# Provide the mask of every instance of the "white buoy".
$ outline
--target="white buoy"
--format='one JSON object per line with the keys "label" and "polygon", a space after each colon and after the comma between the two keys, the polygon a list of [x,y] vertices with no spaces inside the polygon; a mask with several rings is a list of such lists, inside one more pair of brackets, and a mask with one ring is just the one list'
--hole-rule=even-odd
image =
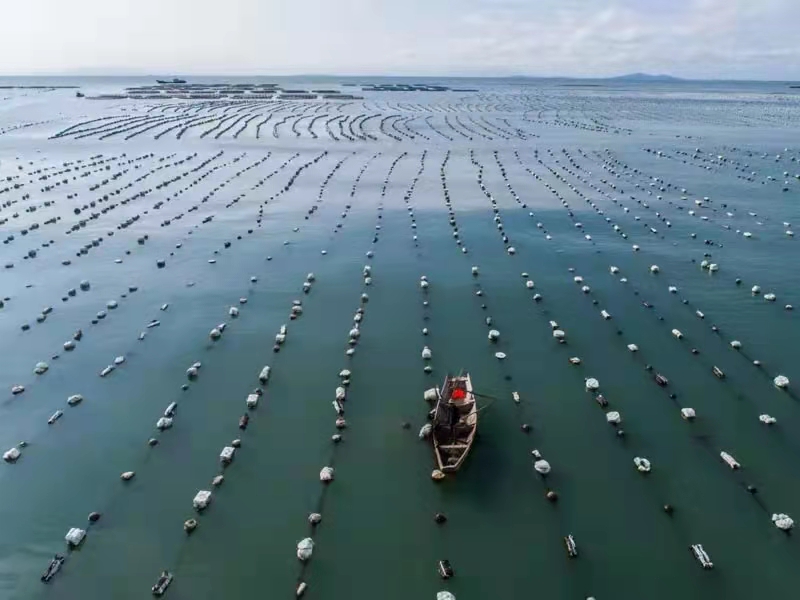
{"label": "white buoy", "polygon": [[598,390],[600,385],[598,380],[594,378],[587,378],[585,382],[585,386],[587,391],[594,391]]}
{"label": "white buoy", "polygon": [[504,360],[507,356],[505,353],[501,352],[497,352],[496,351],[495,356],[498,360]]}
{"label": "white buoy", "polygon": [[790,383],[789,379],[783,375],[777,375],[773,381],[775,386],[781,389],[787,389]]}
{"label": "white buoy", "polygon": [[760,415],[759,416],[759,421],[764,424],[769,425],[775,424],[777,421],[776,419],[768,414],[762,414]]}
{"label": "white buoy", "polygon": [[682,339],[683,337],[683,335],[681,331],[677,329],[673,329],[672,331],[672,335],[678,339]]}
{"label": "white buoy", "polygon": [[20,449],[13,447],[6,451],[3,455],[3,460],[9,463],[13,463],[17,461],[21,455]]}
{"label": "white buoy", "polygon": [[546,475],[551,472],[551,466],[549,462],[543,459],[539,459],[534,462],[534,468],[538,473],[542,475]]}
{"label": "white buoy", "polygon": [[298,559],[304,562],[311,558],[313,551],[314,543],[312,539],[307,537],[300,541],[297,545],[297,550],[296,554]]}
{"label": "white buoy", "polygon": [[793,519],[786,514],[778,513],[780,514],[773,514],[771,518],[773,523],[779,529],[783,531],[788,531],[792,529],[794,525]]}
{"label": "white buoy", "polygon": [[621,423],[621,416],[619,412],[615,411],[611,411],[606,414],[606,418],[608,423],[615,425]]}
{"label": "white buoy", "polygon": [[740,349],[742,346],[741,342],[737,340],[734,340],[730,342],[730,346],[735,349]]}
{"label": "white buoy", "polygon": [[660,270],[658,266],[659,265],[652,265],[650,268],[650,272],[654,274],[657,274]]}
{"label": "white buoy", "polygon": [[680,412],[681,412],[681,416],[686,420],[691,420],[695,418],[696,417],[696,413],[694,409],[692,408],[682,408]]}
{"label": "white buoy", "polygon": [[489,341],[496,341],[500,336],[500,332],[497,330],[493,329],[489,331],[488,336]]}
{"label": "white buoy", "polygon": [[508,246],[507,252],[509,255],[513,255],[516,253],[516,249],[512,246],[510,246],[509,248]]}
{"label": "white buoy", "polygon": [[638,346],[635,344],[628,344],[628,346],[627,347],[630,352],[637,352],[638,350]]}
{"label": "white buoy", "polygon": [[424,360],[430,360],[432,357],[432,353],[430,349],[426,346],[424,346],[421,355]]}

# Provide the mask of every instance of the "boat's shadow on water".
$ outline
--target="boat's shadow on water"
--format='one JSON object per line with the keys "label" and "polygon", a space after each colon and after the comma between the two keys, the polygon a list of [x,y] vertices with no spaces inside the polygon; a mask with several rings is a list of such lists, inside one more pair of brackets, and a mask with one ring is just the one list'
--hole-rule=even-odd
{"label": "boat's shadow on water", "polygon": [[495,504],[501,504],[497,501],[505,495],[504,482],[508,482],[509,472],[509,462],[495,433],[479,432],[470,453],[461,469],[455,475],[449,475],[442,483],[443,496],[446,502],[452,501],[480,505],[484,511]]}

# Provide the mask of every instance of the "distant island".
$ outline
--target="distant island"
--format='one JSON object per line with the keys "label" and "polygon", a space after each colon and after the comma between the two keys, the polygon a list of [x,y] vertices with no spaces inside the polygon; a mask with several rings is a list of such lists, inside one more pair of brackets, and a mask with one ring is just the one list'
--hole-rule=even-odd
{"label": "distant island", "polygon": [[612,81],[648,82],[681,82],[686,80],[665,74],[633,73],[620,76],[605,78]]}
{"label": "distant island", "polygon": [[621,82],[684,82],[688,80],[664,74],[630,73],[618,76],[604,77],[573,77],[563,76],[559,77],[555,76],[517,75],[510,76],[509,79],[559,80],[580,81],[598,81]]}

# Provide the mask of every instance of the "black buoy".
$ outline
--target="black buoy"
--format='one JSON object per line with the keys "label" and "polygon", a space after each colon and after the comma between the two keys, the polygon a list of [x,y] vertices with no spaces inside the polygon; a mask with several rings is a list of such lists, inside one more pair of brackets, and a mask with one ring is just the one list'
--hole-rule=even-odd
{"label": "black buoy", "polygon": [[90,523],[94,523],[98,521],[100,519],[101,515],[100,513],[96,512],[91,512],[88,516],[88,520]]}
{"label": "black buoy", "polygon": [[406,430],[410,428],[410,423],[406,422],[403,422],[401,425],[402,428]]}
{"label": "black buoy", "polygon": [[443,524],[447,521],[447,517],[443,513],[439,513],[437,512],[434,517],[434,521],[438,524]]}
{"label": "black buoy", "polygon": [[753,494],[757,494],[758,491],[756,487],[752,485],[747,485],[746,488],[749,493]]}
{"label": "black buoy", "polygon": [[665,504],[663,507],[664,512],[668,515],[672,515],[674,511],[673,505],[669,504]]}
{"label": "black buoy", "polygon": [[558,493],[552,490],[547,490],[545,496],[550,502],[556,502],[558,499]]}
{"label": "black buoy", "polygon": [[521,425],[521,429],[523,432],[527,432],[530,431],[530,425],[526,423],[525,423]]}
{"label": "black buoy", "polygon": [[450,563],[447,559],[439,560],[438,567],[438,571],[442,579],[448,579],[450,578],[455,574]]}

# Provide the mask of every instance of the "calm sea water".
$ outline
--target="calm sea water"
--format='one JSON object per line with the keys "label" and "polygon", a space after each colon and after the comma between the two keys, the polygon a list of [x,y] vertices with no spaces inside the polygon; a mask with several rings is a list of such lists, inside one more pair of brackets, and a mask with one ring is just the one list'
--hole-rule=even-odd
{"label": "calm sea water", "polygon": [[[796,541],[773,526],[772,513],[800,514],[800,407],[791,386],[800,379],[795,351],[800,303],[796,240],[785,233],[798,223],[800,102],[785,83],[575,84],[563,81],[443,80],[471,92],[359,92],[361,80],[263,79],[294,88],[332,87],[365,96],[355,102],[230,102],[78,99],[74,90],[3,89],[0,98],[0,215],[2,247],[0,330],[0,449],[27,442],[18,461],[0,467],[0,597],[98,600],[145,598],[162,569],[175,573],[167,598],[293,598],[298,581],[307,582],[309,599],[430,598],[447,589],[460,600],[541,596],[565,600],[788,597],[798,585]],[[416,434],[427,419],[423,391],[462,368],[470,372],[482,406],[478,440],[463,470],[439,483],[432,482],[433,452]],[[89,97],[151,82],[147,79],[3,80],[4,85],[78,85]],[[48,586],[38,578],[72,526],[89,529],[87,537]],[[342,444],[334,446],[334,393],[342,369],[351,369]],[[236,427],[264,364],[273,374],[245,432]],[[589,376],[623,420],[621,438],[583,385]],[[354,356],[344,354],[358,306],[365,311]],[[222,472],[217,455],[234,437],[242,440],[233,463]],[[172,429],[158,433],[154,424],[171,402],[179,403]],[[297,541],[312,535],[315,554],[304,567],[295,556]],[[213,489],[213,503],[198,518],[191,499],[201,489]],[[702,543],[716,566],[704,572],[687,548]],[[545,480],[532,469],[534,448],[553,466]],[[442,582],[435,567],[446,557],[457,575]],[[581,555],[569,560],[562,541],[572,533]],[[334,466],[336,479],[326,487],[318,479],[321,467]],[[733,472],[718,457],[724,449],[743,465]],[[442,181],[452,201],[458,236],[449,222]],[[488,343],[486,317],[501,334],[497,346]],[[551,319],[568,334],[565,346],[553,339]],[[126,361],[104,378],[97,374],[121,355]],[[278,354],[273,341],[283,323],[289,330]],[[636,456],[651,460],[650,474],[636,472]],[[72,352],[62,347],[79,328],[84,334]],[[288,319],[293,300],[303,301],[300,319]],[[426,344],[433,354],[428,375],[420,354]],[[777,374],[790,378],[788,392],[772,385]],[[228,323],[220,341],[209,340],[211,328]],[[181,525],[192,516],[200,525],[189,537]],[[196,381],[185,375],[195,360],[203,363]],[[307,518],[313,511],[324,518],[312,533]],[[310,294],[301,292],[309,271],[316,275]],[[695,421],[681,419],[681,407],[695,408]],[[653,381],[655,371],[670,379],[664,390]],[[720,265],[716,274],[700,268],[703,259]],[[547,488],[559,492],[557,504],[544,499]],[[42,376],[32,373],[39,360],[50,366]],[[371,286],[364,285],[363,265],[371,265]],[[75,393],[85,398],[73,408],[65,400]],[[209,482],[221,471],[226,480],[216,489]],[[771,427],[758,420],[763,413],[778,419]],[[129,469],[137,474],[126,484],[118,476]],[[435,512],[447,514],[447,524],[434,524]],[[87,528],[92,510],[103,516]]]}

